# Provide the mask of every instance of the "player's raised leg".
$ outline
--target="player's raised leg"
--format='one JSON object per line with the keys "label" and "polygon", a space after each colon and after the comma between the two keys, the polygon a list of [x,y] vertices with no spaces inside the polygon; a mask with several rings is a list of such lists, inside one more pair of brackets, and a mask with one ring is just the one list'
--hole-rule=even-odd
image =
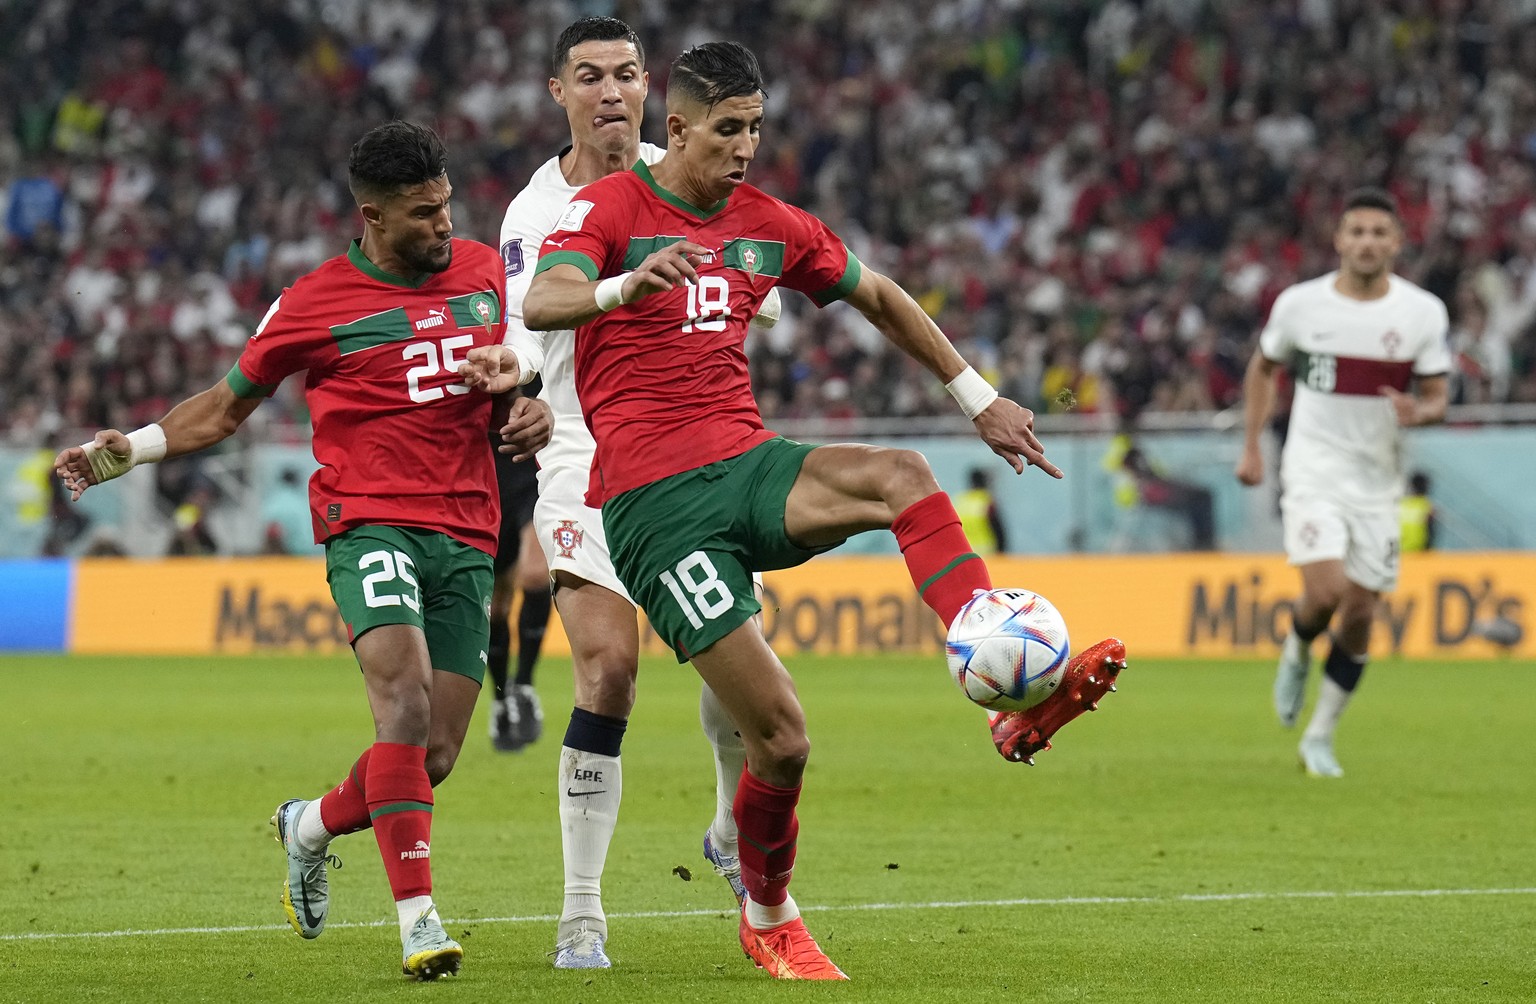
{"label": "player's raised leg", "polygon": [[[820,446],[809,454],[787,503],[786,524],[794,538],[806,546],[828,545],[858,531],[888,525],[896,536],[917,591],[948,627],[976,591],[991,588],[990,574],[984,561],[970,547],[950,499],[939,488],[926,459],[916,452],[855,445]],[[1113,689],[1114,679],[1125,665],[1125,648],[1117,639],[1107,639],[1076,655],[1064,672],[1063,685],[1038,707],[991,718],[993,742],[1005,759],[1032,764],[1032,754],[1049,747],[1049,738],[1068,722],[1096,706],[1098,700]]]}

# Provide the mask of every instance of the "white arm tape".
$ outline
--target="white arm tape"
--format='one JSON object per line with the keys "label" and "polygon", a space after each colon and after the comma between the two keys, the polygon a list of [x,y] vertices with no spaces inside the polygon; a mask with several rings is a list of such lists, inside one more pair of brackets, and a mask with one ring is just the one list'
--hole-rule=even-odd
{"label": "white arm tape", "polygon": [[606,313],[625,303],[622,289],[624,282],[630,273],[625,273],[610,277],[599,282],[595,290],[595,299],[598,309],[602,312]]}
{"label": "white arm tape", "polygon": [[130,449],[127,457],[96,447],[94,442],[83,444],[82,448],[98,484],[119,477],[139,464],[157,462],[167,455],[167,443],[163,429],[157,422],[126,434]]}
{"label": "white arm tape", "polygon": [[946,389],[957,402],[968,419],[973,420],[995,401],[1000,395],[973,367],[967,366],[959,375],[945,385]]}

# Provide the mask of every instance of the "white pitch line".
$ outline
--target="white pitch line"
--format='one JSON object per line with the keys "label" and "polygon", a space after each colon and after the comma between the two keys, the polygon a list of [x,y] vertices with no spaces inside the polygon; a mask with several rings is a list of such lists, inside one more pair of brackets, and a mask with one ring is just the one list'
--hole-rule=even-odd
{"label": "white pitch line", "polygon": [[[1254,892],[1238,893],[1184,894],[1172,896],[1116,896],[937,901],[922,903],[876,903],[833,905],[801,905],[802,912],[918,910],[1029,906],[1166,905],[1184,903],[1205,903],[1306,900],[1536,895],[1536,887],[1491,888]],[[241,933],[289,930],[288,925],[245,925],[222,927],[190,927],[88,932],[24,933],[0,934],[0,942],[158,936],[164,935]],[[610,912],[609,919],[680,919],[692,917],[728,915],[732,910],[706,910]],[[446,919],[445,925],[496,923],[546,923],[558,921],[558,914]],[[328,925],[330,929],[394,927],[393,919],[368,922],[340,922]]]}

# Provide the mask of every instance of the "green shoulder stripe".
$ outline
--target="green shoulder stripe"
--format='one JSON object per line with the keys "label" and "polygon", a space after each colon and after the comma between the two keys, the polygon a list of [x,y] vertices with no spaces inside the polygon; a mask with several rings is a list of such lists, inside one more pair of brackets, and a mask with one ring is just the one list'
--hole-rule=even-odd
{"label": "green shoulder stripe", "polygon": [[843,276],[837,284],[812,296],[819,305],[824,306],[830,303],[847,297],[857,286],[862,276],[862,265],[853,253],[849,250],[847,267]]}
{"label": "green shoulder stripe", "polygon": [[276,385],[258,385],[249,380],[240,370],[238,360],[226,374],[225,381],[238,398],[244,399],[270,396],[276,389]]}
{"label": "green shoulder stripe", "polygon": [[573,251],[557,251],[541,257],[536,268],[535,275],[542,273],[559,264],[571,264],[580,269],[587,277],[589,281],[596,281],[600,276],[600,272],[596,264],[589,257],[582,253]]}

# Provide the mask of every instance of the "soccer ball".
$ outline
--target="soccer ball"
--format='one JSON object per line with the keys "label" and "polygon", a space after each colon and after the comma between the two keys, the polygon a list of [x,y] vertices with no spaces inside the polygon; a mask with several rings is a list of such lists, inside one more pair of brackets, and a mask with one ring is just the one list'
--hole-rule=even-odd
{"label": "soccer ball", "polygon": [[1068,631],[1060,612],[1046,598],[1025,589],[995,589],[976,594],[961,610],[949,629],[946,642],[947,663],[952,676],[970,701],[994,711],[1017,711],[1033,707],[1048,697],[1060,682],[1070,654]]}

